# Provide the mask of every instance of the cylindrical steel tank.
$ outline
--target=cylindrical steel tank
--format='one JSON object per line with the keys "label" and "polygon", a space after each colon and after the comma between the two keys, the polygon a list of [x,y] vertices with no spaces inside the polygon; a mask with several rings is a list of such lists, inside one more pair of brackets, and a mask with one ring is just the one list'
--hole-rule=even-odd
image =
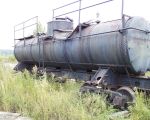
{"label": "cylindrical steel tank", "polygon": [[[88,36],[79,38],[79,34],[78,30],[74,31],[68,39],[64,40],[55,40],[51,39],[40,42],[40,48],[39,46],[37,38],[26,40],[26,43],[24,47],[24,41],[19,41],[15,46],[14,52],[16,58],[19,62],[36,63],[40,60],[44,59],[45,66],[53,67],[68,68],[79,69],[77,70],[86,69],[84,70],[98,69],[98,65],[118,66],[119,69],[119,71],[125,68],[119,68],[119,66],[126,66],[130,73],[143,73],[150,69],[150,35],[143,31],[149,31],[150,27],[149,23],[144,19],[140,17],[134,17],[125,20],[124,28],[137,28],[135,29],[127,29],[122,32],[118,30],[122,28],[122,20],[117,20],[96,24],[94,24],[82,29],[81,36]],[[39,47],[40,49],[40,56],[39,53]]]}

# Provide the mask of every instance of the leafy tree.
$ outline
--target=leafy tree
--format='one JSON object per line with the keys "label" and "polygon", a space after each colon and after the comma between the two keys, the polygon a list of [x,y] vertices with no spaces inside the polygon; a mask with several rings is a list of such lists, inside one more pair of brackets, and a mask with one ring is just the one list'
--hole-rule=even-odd
{"label": "leafy tree", "polygon": [[38,29],[37,27],[33,32],[34,36],[35,35],[38,33],[45,33],[45,28],[39,21],[38,25]]}

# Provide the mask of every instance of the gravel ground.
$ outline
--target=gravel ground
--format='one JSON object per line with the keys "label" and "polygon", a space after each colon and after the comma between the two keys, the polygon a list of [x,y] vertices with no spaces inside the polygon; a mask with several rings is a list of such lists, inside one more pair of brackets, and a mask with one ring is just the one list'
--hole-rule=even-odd
{"label": "gravel ground", "polygon": [[21,114],[17,113],[4,112],[0,112],[0,120],[33,120],[30,118],[26,117],[22,117]]}

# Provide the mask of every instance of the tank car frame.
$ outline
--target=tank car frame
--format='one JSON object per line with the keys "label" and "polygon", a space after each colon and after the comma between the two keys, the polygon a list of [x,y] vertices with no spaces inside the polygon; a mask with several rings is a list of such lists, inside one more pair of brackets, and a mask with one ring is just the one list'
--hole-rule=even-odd
{"label": "tank car frame", "polygon": [[[142,74],[137,74],[131,73],[129,69],[128,70],[128,65],[102,64],[85,63],[85,65],[94,67],[98,69],[89,69],[85,70],[73,69],[72,64],[79,66],[82,65],[84,66],[84,63],[73,63],[69,62],[69,59],[66,64],[67,64],[68,68],[54,67],[46,65],[46,62],[51,62],[49,61],[44,61],[44,54],[41,55],[41,42],[44,38],[45,42],[48,39],[54,38],[54,32],[53,30],[48,33],[51,35],[46,36],[42,34],[39,34],[38,29],[38,17],[31,18],[36,19],[36,23],[33,24],[29,26],[24,26],[26,22],[30,21],[32,19],[30,19],[22,23],[21,24],[23,24],[23,34],[23,38],[17,39],[14,37],[14,42],[16,47],[16,40],[23,41],[24,43],[24,47],[26,44],[26,40],[33,39],[31,38],[36,38],[39,49],[38,48],[39,58],[39,62],[35,61],[34,64],[29,60],[29,61],[26,60],[18,63],[15,68],[15,70],[17,70],[21,71],[25,69],[31,70],[35,64],[38,68],[38,72],[41,74],[44,72],[51,73],[51,72],[55,74],[57,76],[65,76],[68,78],[72,78],[84,80],[86,82],[81,86],[80,90],[82,93],[87,92],[92,92],[100,94],[107,94],[107,100],[113,104],[113,105],[118,107],[122,109],[126,108],[128,105],[128,103],[134,103],[135,99],[134,90],[138,89],[146,91],[150,91],[150,78],[145,76]],[[79,36],[75,38],[80,39],[84,37],[89,37],[87,36],[82,36],[81,33],[83,28],[88,26],[88,24],[81,24],[80,21],[81,10],[82,10],[102,4],[113,1],[114,0],[109,0],[93,5],[83,8],[81,8],[81,0],[76,1],[63,6],[53,9],[53,20],[61,16],[75,12],[79,12],[79,24],[76,29],[75,31],[79,31]],[[122,35],[122,37],[123,37],[126,31],[130,29],[138,31],[143,33],[148,34],[150,33],[148,30],[139,29],[130,27],[126,29],[125,25],[126,17],[130,17],[131,16],[124,15],[123,10],[124,4],[123,0],[122,1],[122,9],[121,16],[122,28],[118,30]],[[66,6],[74,4],[75,3],[79,3],[79,9],[74,11],[72,11],[55,16],[55,11],[62,8],[66,7]],[[36,24],[37,32],[36,36],[32,36],[26,37],[24,35],[24,29],[31,26]],[[19,24],[18,25],[14,27],[14,36],[17,31],[21,30],[16,28]],[[121,69],[123,72],[116,72],[116,68],[118,71]],[[100,34],[106,34],[109,32],[104,32],[102,33],[97,33]],[[67,19],[71,22],[72,20],[68,18],[64,18]],[[66,33],[71,32],[66,30],[65,30]],[[62,61],[58,64],[64,64]],[[111,33],[117,31],[110,31]],[[44,48],[44,41],[43,43],[43,50]],[[98,25],[99,21],[97,21]],[[59,32],[63,32],[65,31],[61,31]],[[54,60],[53,63],[55,62]],[[57,61],[56,64],[58,63]]]}

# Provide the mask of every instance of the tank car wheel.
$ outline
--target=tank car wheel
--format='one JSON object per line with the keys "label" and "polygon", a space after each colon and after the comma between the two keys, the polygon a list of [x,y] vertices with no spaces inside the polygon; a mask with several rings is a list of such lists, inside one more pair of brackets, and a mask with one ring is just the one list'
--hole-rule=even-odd
{"label": "tank car wheel", "polygon": [[127,97],[127,101],[133,103],[135,102],[135,93],[131,88],[127,87],[122,87],[120,88],[116,91]]}
{"label": "tank car wheel", "polygon": [[135,101],[135,94],[133,90],[131,88],[127,87],[123,87],[119,88],[116,92],[118,92],[122,95],[121,100],[122,98],[121,103],[119,103],[115,102],[119,100],[116,100],[119,98],[115,97],[113,101],[114,103],[115,104],[119,106],[119,108],[123,109],[127,109],[129,105],[133,104]]}
{"label": "tank car wheel", "polygon": [[43,76],[45,71],[43,68],[38,68],[37,71],[37,76]]}

